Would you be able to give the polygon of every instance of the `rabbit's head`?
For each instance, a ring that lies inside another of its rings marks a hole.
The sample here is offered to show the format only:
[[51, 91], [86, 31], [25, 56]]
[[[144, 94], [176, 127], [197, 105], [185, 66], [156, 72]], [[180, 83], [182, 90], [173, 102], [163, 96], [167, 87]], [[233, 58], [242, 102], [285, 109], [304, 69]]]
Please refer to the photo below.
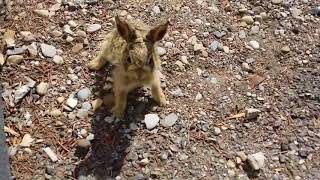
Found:
[[[126, 41], [126, 47], [123, 53], [122, 63], [124, 66], [126, 71], [131, 72], [137, 76], [145, 76], [142, 74], [147, 74], [151, 73], [154, 69], [155, 64], [154, 59], [154, 53], [156, 53], [155, 43], [162, 39], [165, 35], [169, 24], [169, 21], [159, 25], [152, 29], [147, 32], [142, 31], [138, 31], [129, 24], [118, 17], [115, 18], [118, 32], [122, 38]], [[144, 77], [135, 77], [139, 79]]]

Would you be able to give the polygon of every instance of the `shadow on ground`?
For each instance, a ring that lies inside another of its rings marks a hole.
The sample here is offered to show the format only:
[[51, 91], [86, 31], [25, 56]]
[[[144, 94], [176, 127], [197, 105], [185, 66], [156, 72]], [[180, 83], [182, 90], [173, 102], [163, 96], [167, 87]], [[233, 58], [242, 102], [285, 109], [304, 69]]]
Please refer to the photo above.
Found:
[[[110, 99], [104, 100], [104, 105], [93, 114], [91, 123], [92, 125], [92, 132], [94, 135], [94, 139], [91, 143], [91, 147], [89, 151], [85, 152], [81, 152], [77, 150], [76, 155], [82, 159], [76, 168], [74, 173], [76, 178], [81, 179], [91, 179], [90, 177], [94, 177], [93, 179], [104, 180], [109, 178], [113, 178], [119, 175], [122, 168], [125, 164], [126, 155], [130, 152], [130, 148], [131, 142], [134, 138], [135, 134], [134, 130], [138, 122], [142, 120], [144, 116], [152, 107], [156, 105], [151, 99], [149, 95], [146, 99], [145, 91], [141, 89], [138, 89], [129, 94], [128, 98], [128, 102], [125, 119], [120, 121], [113, 118], [110, 110], [112, 106]], [[94, 91], [98, 93], [97, 97], [102, 98], [111, 94], [111, 89], [105, 91], [103, 87], [105, 86], [107, 77], [111, 77], [111, 73], [112, 68], [109, 66], [102, 70], [94, 73], [96, 82], [94, 86], [95, 87]], [[106, 122], [112, 120], [112, 123]]]

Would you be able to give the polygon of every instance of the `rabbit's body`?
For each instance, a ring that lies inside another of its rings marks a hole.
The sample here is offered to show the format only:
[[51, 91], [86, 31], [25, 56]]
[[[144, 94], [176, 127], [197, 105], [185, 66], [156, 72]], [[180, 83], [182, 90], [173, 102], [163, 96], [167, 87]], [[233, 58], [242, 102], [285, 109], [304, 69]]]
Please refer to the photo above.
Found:
[[160, 71], [160, 58], [157, 52], [157, 47], [156, 42], [161, 39], [164, 35], [168, 25], [168, 23], [161, 25], [154, 29], [151, 29], [146, 25], [140, 22], [135, 22], [127, 23], [122, 21], [118, 18], [116, 18], [117, 28], [108, 33], [105, 38], [100, 54], [95, 59], [89, 63], [89, 68], [93, 70], [98, 70], [108, 62], [116, 66], [113, 72], [114, 83], [113, 88], [115, 99], [115, 105], [112, 110], [115, 116], [119, 117], [123, 117], [126, 104], [127, 94], [133, 89], [140, 86], [151, 86], [153, 98], [161, 105], [167, 104], [167, 102], [160, 86], [160, 79], [159, 75]]

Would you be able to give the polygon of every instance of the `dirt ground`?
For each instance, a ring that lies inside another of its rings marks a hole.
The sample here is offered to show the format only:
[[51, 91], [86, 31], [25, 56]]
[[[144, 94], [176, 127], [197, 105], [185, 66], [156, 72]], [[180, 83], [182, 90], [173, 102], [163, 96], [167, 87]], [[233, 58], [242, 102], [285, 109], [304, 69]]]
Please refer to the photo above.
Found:
[[[203, 179], [320, 179], [320, 2], [316, 0], [254, 0], [186, 0], [180, 1], [120, 0], [30, 0], [14, 2], [8, 11], [3, 7], [0, 11], [0, 59], [1, 69], [0, 80], [5, 91], [2, 95], [5, 101], [5, 124], [12, 176], [16, 179]], [[141, 88], [129, 94], [125, 121], [114, 120], [111, 116], [109, 94], [112, 86], [111, 67], [107, 65], [102, 71], [90, 71], [85, 65], [97, 54], [104, 37], [114, 26], [114, 15], [127, 19], [140, 20], [153, 26], [170, 18], [170, 24], [167, 35], [159, 43], [162, 62], [162, 86], [170, 103], [167, 107], [158, 107], [151, 97], [149, 89]], [[147, 129], [144, 121], [145, 114], [158, 114], [160, 121], [154, 129]], [[163, 120], [175, 117], [179, 118], [169, 127], [162, 124]], [[105, 102], [98, 109], [94, 110], [103, 98]], [[54, 157], [48, 156], [47, 149], [52, 150]]]

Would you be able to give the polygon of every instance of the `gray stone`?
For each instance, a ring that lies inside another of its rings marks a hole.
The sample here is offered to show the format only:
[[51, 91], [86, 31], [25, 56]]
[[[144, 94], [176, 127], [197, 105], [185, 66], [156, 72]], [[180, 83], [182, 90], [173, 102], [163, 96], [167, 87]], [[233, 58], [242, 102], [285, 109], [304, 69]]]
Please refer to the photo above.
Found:
[[163, 161], [167, 160], [169, 155], [168, 152], [164, 151], [166, 152], [161, 153], [160, 157], [162, 161], [163, 159]]
[[36, 56], [38, 53], [37, 45], [36, 42], [34, 42], [28, 46], [27, 45], [27, 49], [32, 56]]
[[89, 33], [93, 33], [101, 29], [101, 25], [99, 24], [92, 24], [87, 27], [87, 32]]
[[250, 64], [255, 62], [256, 60], [252, 58], [248, 58], [247, 60], [246, 58], [246, 63]]
[[72, 98], [68, 98], [70, 99], [67, 99], [66, 104], [67, 106], [73, 109], [76, 107], [78, 102], [77, 99]]
[[67, 24], [63, 26], [63, 31], [68, 34], [73, 35], [74, 33], [71, 29], [69, 25], [67, 25]]
[[90, 110], [92, 107], [90, 102], [84, 102], [83, 104], [82, 102], [81, 109], [83, 109]]
[[226, 35], [226, 32], [222, 31], [221, 32], [219, 31], [215, 31], [213, 32], [214, 36], [217, 36], [215, 37], [220, 38]]
[[31, 32], [27, 31], [21, 31], [20, 33], [23, 38], [23, 41], [26, 42], [31, 42], [35, 40], [35, 37], [34, 36]]
[[58, 55], [57, 55], [55, 56], [54, 56], [52, 61], [56, 64], [60, 65], [64, 63], [64, 61], [62, 57]]
[[146, 114], [145, 117], [144, 121], [146, 125], [147, 129], [150, 129], [148, 130], [155, 128], [159, 122], [160, 120], [158, 115], [156, 114]]
[[114, 122], [114, 118], [112, 117], [108, 116], [104, 118], [104, 121], [110, 124]]
[[200, 101], [203, 97], [201, 93], [198, 93], [195, 98], [196, 101]]
[[278, 4], [282, 3], [283, 0], [272, 0], [270, 1], [274, 4]]
[[40, 46], [42, 54], [46, 57], [48, 57], [53, 58], [56, 54], [57, 51], [55, 47], [54, 46], [42, 43]]
[[242, 162], [245, 162], [247, 159], [247, 155], [242, 151], [238, 152], [235, 154], [240, 158]]
[[246, 108], [245, 116], [246, 120], [247, 118], [248, 120], [257, 118], [261, 112], [259, 109], [251, 108], [247, 109]]
[[246, 38], [246, 34], [244, 30], [240, 30], [239, 33], [239, 38], [241, 39], [245, 39]]
[[137, 124], [132, 122], [132, 123], [129, 124], [130, 129], [133, 131], [137, 130], [138, 128]]
[[241, 20], [245, 22], [247, 23], [245, 24], [249, 24], [249, 25], [254, 23], [254, 20], [252, 16], [246, 15], [248, 16], [243, 16]]
[[175, 45], [171, 42], [166, 42], [164, 46], [167, 48], [171, 48]]
[[71, 20], [67, 22], [69, 23], [68, 24], [72, 27], [77, 27], [78, 25], [75, 21]]
[[155, 14], [153, 15], [157, 15], [161, 13], [159, 6], [154, 6], [152, 9], [152, 12]]
[[174, 113], [170, 113], [170, 114], [165, 117], [165, 118], [161, 120], [160, 124], [165, 127], [170, 127], [174, 125], [178, 119], [178, 116]]
[[38, 10], [34, 10], [33, 12], [40, 16], [44, 17], [48, 17], [49, 15], [49, 11], [44, 9], [36, 9]]
[[243, 64], [242, 62], [242, 69], [245, 71], [251, 71], [251, 69], [249, 65], [249, 64], [244, 62]]
[[214, 51], [218, 50], [222, 51], [223, 49], [223, 44], [217, 41], [214, 41], [209, 45], [209, 49], [214, 52]]
[[259, 26], [253, 26], [251, 29], [250, 34], [258, 34], [260, 30]]
[[8, 153], [9, 157], [11, 157], [15, 156], [18, 150], [16, 146], [10, 146], [8, 149]]
[[59, 109], [55, 109], [51, 111], [50, 114], [51, 116], [56, 117], [60, 116], [62, 113]]
[[83, 119], [87, 118], [89, 114], [88, 110], [84, 109], [79, 109], [76, 115], [76, 117], [80, 118], [78, 119]]
[[14, 103], [16, 104], [27, 95], [30, 90], [30, 87], [28, 85], [24, 85], [15, 90], [14, 95]]
[[316, 16], [320, 16], [320, 6], [317, 7], [312, 9], [312, 14]]
[[252, 48], [257, 49], [261, 48], [260, 47], [259, 43], [257, 41], [253, 40], [249, 42], [249, 44]]
[[213, 130], [213, 134], [217, 136], [221, 134], [221, 129], [218, 127], [214, 127]]
[[80, 37], [86, 37], [87, 35], [85, 31], [79, 30], [77, 32], [76, 30], [76, 35]]
[[19, 55], [24, 53], [25, 51], [25, 49], [23, 48], [14, 48], [12, 49], [8, 49], [6, 53], [8, 57], [9, 56], [14, 55]]
[[203, 47], [202, 43], [197, 43], [195, 44], [194, 45], [193, 50], [195, 51], [199, 51], [205, 48]]
[[229, 159], [227, 162], [227, 166], [230, 168], [235, 168], [236, 166], [236, 165], [233, 161]]
[[166, 50], [165, 48], [161, 47], [157, 47], [158, 54], [161, 56], [165, 55], [167, 51]]
[[51, 34], [55, 37], [59, 37], [62, 36], [63, 33], [62, 32], [57, 30], [53, 30]]
[[179, 88], [178, 88], [170, 93], [172, 94], [172, 95], [176, 97], [180, 97], [184, 96], [184, 95], [181, 89]]
[[298, 18], [302, 13], [302, 10], [301, 10], [296, 7], [292, 7], [291, 9], [290, 7], [290, 11], [292, 15], [294, 18]]
[[287, 53], [290, 52], [290, 47], [289, 46], [285, 46], [281, 48], [281, 52], [283, 53]]
[[86, 138], [89, 142], [90, 141], [94, 140], [94, 134], [91, 133], [90, 132]]
[[78, 90], [77, 96], [79, 100], [83, 101], [89, 98], [91, 94], [91, 90], [90, 89], [86, 87], [87, 88], [84, 88], [79, 91]]
[[264, 167], [265, 163], [265, 157], [263, 153], [261, 152], [257, 152], [259, 153], [249, 155], [247, 160], [249, 164], [254, 170], [258, 170]]

